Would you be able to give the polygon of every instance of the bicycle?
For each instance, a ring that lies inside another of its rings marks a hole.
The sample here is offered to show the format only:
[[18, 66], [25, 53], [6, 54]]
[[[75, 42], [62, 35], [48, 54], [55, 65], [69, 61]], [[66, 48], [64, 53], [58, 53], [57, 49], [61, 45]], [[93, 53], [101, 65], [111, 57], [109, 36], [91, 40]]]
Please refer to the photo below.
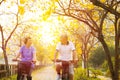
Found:
[[69, 68], [70, 64], [74, 64], [75, 63], [71, 60], [72, 61], [66, 61], [57, 59], [55, 62], [61, 62], [62, 64], [62, 73], [60, 74], [62, 79], [63, 80], [70, 80], [70, 76], [68, 75], [70, 75], [69, 72]]
[[12, 61], [18, 62], [18, 71], [17, 80], [31, 80], [29, 76], [29, 73], [33, 62], [35, 65], [35, 61], [22, 61], [18, 59], [13, 59]]

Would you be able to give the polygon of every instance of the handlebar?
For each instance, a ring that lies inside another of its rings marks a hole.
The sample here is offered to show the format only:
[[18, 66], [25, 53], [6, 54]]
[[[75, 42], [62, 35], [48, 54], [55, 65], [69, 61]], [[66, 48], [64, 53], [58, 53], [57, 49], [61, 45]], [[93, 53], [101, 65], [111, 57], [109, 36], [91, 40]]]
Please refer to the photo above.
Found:
[[19, 59], [12, 59], [12, 61], [16, 62], [17, 61], [22, 61]]
[[[19, 59], [12, 59], [12, 61], [17, 62], [22, 61]], [[29, 61], [27, 62], [31, 62], [35, 64], [37, 62], [35, 61], [31, 60], [33, 61]]]
[[[51, 60], [54, 62], [68, 62], [75, 63], [75, 61], [73, 60], [66, 61], [64, 60], [57, 59], [55, 60]], [[78, 61], [77, 59], [76, 62]]]

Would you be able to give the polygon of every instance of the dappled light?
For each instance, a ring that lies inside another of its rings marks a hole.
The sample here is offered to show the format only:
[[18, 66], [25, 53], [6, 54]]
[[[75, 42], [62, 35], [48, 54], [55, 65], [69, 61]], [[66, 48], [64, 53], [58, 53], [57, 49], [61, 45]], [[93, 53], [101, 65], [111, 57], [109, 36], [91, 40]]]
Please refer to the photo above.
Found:
[[38, 28], [38, 33], [41, 34], [40, 42], [41, 40], [43, 43], [43, 45], [48, 45], [46, 44], [50, 45], [48, 44], [53, 44], [53, 40], [55, 40], [54, 34], [55, 34], [54, 28], [55, 28], [54, 24], [53, 26], [52, 23], [48, 22], [47, 24], [47, 22], [43, 22], [41, 26], [42, 26], [42, 29], [39, 30]]
[[[9, 76], [12, 80], [16, 80], [17, 68], [16, 66], [17, 62], [13, 62], [14, 57], [16, 60], [17, 58], [24, 59], [23, 51], [19, 50], [25, 49], [27, 53], [32, 53], [32, 55], [29, 54], [27, 55], [28, 59], [32, 56], [30, 62], [36, 63], [32, 76], [33, 76], [33, 80], [56, 80], [57, 76], [56, 68], [56, 64], [57, 58], [61, 58], [61, 55], [65, 55], [61, 52], [66, 52], [67, 57], [64, 56], [65, 61], [67, 61], [70, 68], [70, 64], [74, 64], [74, 80], [120, 80], [120, 67], [119, 63], [120, 63], [120, 27], [120, 0], [0, 0], [0, 80], [8, 80]], [[64, 61], [61, 61], [63, 67]], [[64, 36], [61, 37], [61, 34], [64, 34]], [[67, 53], [67, 49], [68, 51], [70, 54]], [[69, 54], [71, 58], [68, 57]], [[25, 38], [29, 38], [28, 40]], [[55, 54], [58, 53], [58, 57], [57, 54]]]

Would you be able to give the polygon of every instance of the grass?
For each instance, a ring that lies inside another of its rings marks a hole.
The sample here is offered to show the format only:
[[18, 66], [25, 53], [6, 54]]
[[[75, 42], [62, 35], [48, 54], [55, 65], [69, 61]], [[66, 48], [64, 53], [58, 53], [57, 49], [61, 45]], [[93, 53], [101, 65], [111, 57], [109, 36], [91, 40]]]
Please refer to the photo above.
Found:
[[16, 76], [18, 75], [14, 75], [12, 76], [0, 79], [1, 80], [16, 80]]
[[[12, 75], [14, 76], [7, 77], [0, 79], [1, 80], [16, 80], [17, 76], [18, 75]], [[39, 71], [41, 71], [45, 69], [44, 67], [42, 68], [41, 68], [37, 70], [33, 71], [33, 74], [35, 74]]]

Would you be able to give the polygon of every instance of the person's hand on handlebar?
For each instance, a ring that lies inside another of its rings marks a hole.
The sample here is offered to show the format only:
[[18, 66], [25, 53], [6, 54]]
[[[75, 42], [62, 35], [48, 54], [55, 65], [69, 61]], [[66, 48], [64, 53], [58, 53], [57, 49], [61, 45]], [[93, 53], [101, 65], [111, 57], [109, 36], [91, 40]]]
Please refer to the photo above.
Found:
[[32, 63], [36, 64], [36, 62], [37, 61], [33, 60]]
[[17, 59], [15, 58], [13, 59], [11, 60], [13, 61], [17, 61]]
[[73, 63], [76, 65], [78, 61], [79, 60], [73, 60]]
[[56, 63], [56, 59], [54, 59], [53, 62]]
[[12, 61], [21, 61], [21, 59], [17, 58], [13, 58]]

